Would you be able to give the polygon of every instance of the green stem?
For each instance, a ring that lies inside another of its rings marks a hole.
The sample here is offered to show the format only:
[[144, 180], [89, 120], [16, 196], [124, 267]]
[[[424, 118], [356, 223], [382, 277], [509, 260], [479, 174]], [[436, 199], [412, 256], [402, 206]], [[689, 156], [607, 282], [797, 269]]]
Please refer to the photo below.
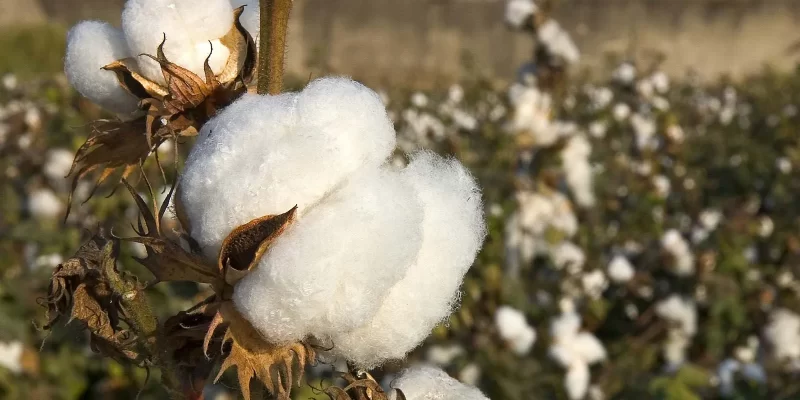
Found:
[[293, 3], [293, 0], [260, 0], [260, 24], [257, 90], [259, 94], [277, 94], [281, 93], [283, 86], [284, 65], [286, 46], [286, 39], [288, 31], [288, 23]]

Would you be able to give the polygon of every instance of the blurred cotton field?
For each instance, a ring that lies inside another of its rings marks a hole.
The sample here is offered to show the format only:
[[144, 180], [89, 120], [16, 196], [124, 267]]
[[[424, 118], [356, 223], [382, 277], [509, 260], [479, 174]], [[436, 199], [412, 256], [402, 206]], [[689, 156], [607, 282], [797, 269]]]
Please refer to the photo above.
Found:
[[[267, 98], [246, 94], [205, 126], [196, 137], [165, 141], [137, 174], [156, 188], [141, 197], [161, 203], [177, 182], [192, 234], [206, 257], [215, 257], [229, 231], [259, 216], [285, 212], [295, 205], [302, 222], [260, 260], [259, 269], [239, 282], [232, 301], [260, 335], [288, 343], [312, 335], [329, 339], [292, 398], [326, 398], [322, 391], [350, 367], [367, 370], [385, 389], [400, 388], [407, 400], [800, 399], [800, 179], [796, 173], [800, 164], [800, 69], [783, 73], [769, 69], [739, 80], [668, 74], [657, 64], [617, 60], [584, 75], [577, 68], [582, 53], [558, 20], [545, 17], [541, 2], [510, 0], [499, 23], [537, 40], [533, 60], [509, 83], [473, 74], [460, 82], [425, 91], [391, 85], [366, 87], [344, 78], [292, 79], [293, 93]], [[233, 21], [226, 20], [189, 32], [169, 15], [150, 15], [132, 0], [120, 32], [101, 22], [84, 22], [72, 31], [70, 40], [94, 48], [97, 60], [80, 57], [87, 51], [77, 46], [66, 53], [67, 73], [29, 79], [7, 72], [0, 86], [0, 399], [166, 398], [166, 393], [148, 372], [93, 353], [87, 334], [71, 323], [51, 332], [42, 330], [42, 299], [47, 296], [48, 276], [98, 228], [122, 237], [131, 236], [140, 211], [125, 190], [66, 178], [91, 120], [129, 116], [137, 100], [102, 80], [95, 67], [148, 49], [162, 40], [161, 25], [183, 34], [165, 50], [197, 73]], [[209, 285], [173, 282], [149, 288], [157, 316], [170, 316], [210, 296]], [[218, 384], [205, 384], [204, 399], [234, 399], [241, 395], [233, 375], [226, 374]], [[146, 269], [132, 259], [148, 255], [142, 245], [124, 243], [119, 269], [147, 276]], [[149, 59], [138, 66], [151, 80], [160, 80], [158, 64]], [[257, 13], [242, 14], [244, 29], [258, 33]], [[181, 212], [170, 203], [164, 225], [173, 229]], [[217, 72], [230, 56], [224, 50], [208, 60]], [[357, 280], [324, 267], [346, 263]], [[265, 125], [281, 128], [268, 140], [256, 136]], [[126, 45], [126, 54], [113, 54], [115, 40]]]

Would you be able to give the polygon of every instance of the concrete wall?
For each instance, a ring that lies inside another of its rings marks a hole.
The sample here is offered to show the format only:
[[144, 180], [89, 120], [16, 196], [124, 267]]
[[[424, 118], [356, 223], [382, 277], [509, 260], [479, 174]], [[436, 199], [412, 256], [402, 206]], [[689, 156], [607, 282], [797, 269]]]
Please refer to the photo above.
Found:
[[[502, 23], [505, 0], [296, 0], [290, 39], [289, 70], [303, 76], [330, 71], [348, 74], [373, 83], [412, 83], [418, 86], [443, 85], [467, 76], [478, 74], [500, 78], [511, 78], [518, 65], [528, 59], [532, 51], [532, 39], [523, 34], [508, 31]], [[766, 64], [785, 69], [792, 67], [800, 58], [800, 0], [557, 0], [556, 18], [572, 33], [583, 53], [583, 66], [596, 71], [611, 57], [633, 58], [646, 62], [664, 58], [663, 66], [671, 74], [680, 75], [690, 68], [709, 78], [725, 73], [737, 77], [757, 71]], [[117, 18], [123, 0], [39, 0], [39, 9], [52, 19], [68, 23], [81, 18]], [[1, 25], [13, 21], [14, 7], [34, 0], [0, 0]]]

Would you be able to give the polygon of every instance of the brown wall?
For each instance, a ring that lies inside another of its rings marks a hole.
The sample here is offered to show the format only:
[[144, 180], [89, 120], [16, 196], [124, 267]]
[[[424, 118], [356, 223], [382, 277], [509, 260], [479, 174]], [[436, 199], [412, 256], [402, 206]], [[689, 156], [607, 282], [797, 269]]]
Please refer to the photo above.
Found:
[[[295, 0], [296, 4], [290, 39], [289, 70], [302, 75], [317, 74], [324, 70], [348, 74], [375, 83], [412, 83], [418, 86], [445, 84], [475, 73], [500, 78], [511, 78], [517, 66], [528, 58], [532, 50], [532, 39], [523, 34], [508, 31], [502, 23], [505, 0]], [[665, 57], [664, 68], [673, 75], [681, 74], [691, 67], [708, 78], [724, 73], [737, 77], [759, 70], [765, 63], [784, 69], [792, 67], [800, 58], [800, 19], [800, 0], [558, 0], [557, 18], [572, 33], [583, 53], [582, 65], [596, 71], [611, 57], [631, 57], [645, 61]], [[35, 8], [54, 19], [69, 23], [80, 18], [118, 18], [122, 0], [39, 0], [41, 5]], [[0, 24], [9, 24], [16, 4], [25, 3], [29, 0], [0, 0]]]

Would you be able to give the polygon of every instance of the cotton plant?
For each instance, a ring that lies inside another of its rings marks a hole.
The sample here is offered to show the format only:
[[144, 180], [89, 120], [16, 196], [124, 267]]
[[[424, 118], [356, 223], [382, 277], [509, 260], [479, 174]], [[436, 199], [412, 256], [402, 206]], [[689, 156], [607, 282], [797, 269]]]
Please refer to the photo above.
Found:
[[[255, 4], [243, 5], [235, 9], [229, 0], [206, 0], [201, 7], [192, 1], [128, 0], [122, 12], [122, 29], [100, 21], [83, 21], [68, 32], [64, 71], [70, 84], [86, 98], [119, 118], [94, 121], [89, 127], [90, 136], [77, 153], [70, 172], [75, 183], [95, 171], [101, 171], [97, 184], [101, 184], [115, 174], [126, 178], [166, 141], [173, 138], [194, 136], [208, 119], [247, 90], [247, 86], [253, 84], [255, 75], [256, 48], [252, 35]], [[251, 31], [246, 30], [242, 21], [247, 21]]]
[[549, 356], [565, 370], [564, 385], [567, 394], [570, 399], [577, 400], [584, 399], [589, 391], [591, 376], [589, 367], [606, 359], [607, 355], [605, 347], [591, 332], [581, 332], [582, 318], [577, 314], [573, 306], [564, 308], [562, 314], [552, 320], [550, 330], [552, 344], [549, 350]]
[[[397, 396], [424, 398], [429, 391], [463, 399], [462, 393], [480, 393], [429, 371], [408, 374], [397, 390], [384, 391], [367, 371], [404, 358], [458, 307], [460, 285], [481, 247], [486, 233], [481, 192], [473, 176], [460, 162], [423, 150], [409, 155], [408, 166], [390, 163], [398, 138], [380, 95], [349, 78], [328, 77], [315, 80], [298, 92], [281, 93], [283, 41], [291, 1], [269, 1], [270, 15], [262, 14], [258, 32], [270, 35], [258, 43], [267, 51], [255, 60], [253, 15], [225, 0], [207, 0], [202, 8], [190, 1], [129, 0], [124, 7], [122, 31], [98, 22], [80, 23], [70, 32], [65, 67], [70, 83], [84, 95], [120, 117], [98, 123], [115, 127], [91, 137], [76, 155], [77, 179], [106, 163], [101, 182], [119, 166], [125, 166], [122, 182], [134, 200], [138, 214], [133, 238], [99, 233], [53, 271], [47, 302], [48, 330], [68, 314], [88, 329], [93, 349], [119, 361], [162, 369], [162, 380], [173, 397], [195, 396], [186, 383], [209, 378], [217, 382], [228, 369], [235, 369], [241, 392], [248, 399], [255, 379], [279, 399], [289, 399], [306, 366], [321, 361], [348, 363], [347, 388], [331, 387], [323, 391], [336, 399]], [[156, 196], [146, 175], [144, 194], [126, 180], [134, 156], [137, 165], [169, 138], [197, 136], [178, 181]], [[159, 324], [149, 307], [146, 291], [161, 282], [189, 281], [208, 285], [214, 295]], [[146, 285], [116, 267], [121, 242], [144, 246], [137, 260], [156, 277]], [[214, 367], [217, 376], [197, 376]], [[168, 210], [178, 221], [163, 219]]]

